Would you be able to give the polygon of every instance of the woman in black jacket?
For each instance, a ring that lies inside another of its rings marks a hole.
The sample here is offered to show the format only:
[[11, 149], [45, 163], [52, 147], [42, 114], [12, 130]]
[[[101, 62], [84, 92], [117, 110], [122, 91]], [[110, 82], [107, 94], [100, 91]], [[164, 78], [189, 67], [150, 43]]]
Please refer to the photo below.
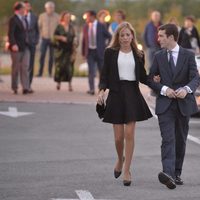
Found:
[[187, 16], [185, 19], [184, 23], [184, 27], [182, 27], [182, 28], [179, 35], [178, 44], [184, 48], [188, 49], [195, 53], [195, 54], [199, 54], [200, 52], [200, 43], [199, 34], [197, 29], [194, 25], [195, 20], [193, 16]]
[[[147, 80], [146, 72], [144, 66], [144, 53], [137, 48], [137, 43], [134, 30], [130, 23], [124, 22], [119, 25], [116, 31], [111, 42], [110, 46], [106, 49], [104, 57], [104, 64], [101, 75], [100, 82], [100, 90], [98, 98], [98, 104], [102, 104], [104, 100], [105, 90], [109, 88], [109, 94], [106, 103], [106, 109], [103, 121], [109, 123], [113, 124], [115, 138], [115, 142], [118, 158], [114, 171], [115, 178], [118, 178], [121, 174], [124, 162], [123, 182], [125, 186], [131, 186], [131, 176], [130, 169], [134, 148], [134, 143], [135, 127], [136, 121], [142, 121], [152, 117], [151, 113], [139, 89], [139, 82], [146, 84]], [[124, 151], [125, 153], [125, 159], [124, 156]]]

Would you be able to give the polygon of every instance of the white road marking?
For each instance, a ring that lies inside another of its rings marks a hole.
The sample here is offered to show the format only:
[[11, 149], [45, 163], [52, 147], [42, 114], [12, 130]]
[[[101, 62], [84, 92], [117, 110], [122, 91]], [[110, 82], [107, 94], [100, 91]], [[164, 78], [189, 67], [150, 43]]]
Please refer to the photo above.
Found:
[[[188, 137], [187, 138], [191, 141], [195, 143], [200, 145], [200, 139], [189, 134], [188, 133]], [[154, 117], [154, 118], [158, 119], [157, 115], [153, 113], [155, 112], [153, 108], [151, 106], [150, 109], [152, 113], [152, 114]], [[197, 124], [197, 123], [200, 124], [200, 121], [191, 121], [190, 119], [190, 123]]]
[[0, 115], [8, 116], [14, 118], [15, 118], [19, 117], [34, 114], [31, 112], [18, 112], [18, 109], [15, 107], [8, 107], [8, 111], [0, 111]]
[[[80, 199], [59, 199], [61, 198], [57, 199], [54, 198], [50, 200], [95, 200], [91, 193], [89, 191], [83, 190], [77, 190], [75, 191], [77, 195], [79, 198]], [[97, 199], [100, 200], [110, 200], [108, 199]]]

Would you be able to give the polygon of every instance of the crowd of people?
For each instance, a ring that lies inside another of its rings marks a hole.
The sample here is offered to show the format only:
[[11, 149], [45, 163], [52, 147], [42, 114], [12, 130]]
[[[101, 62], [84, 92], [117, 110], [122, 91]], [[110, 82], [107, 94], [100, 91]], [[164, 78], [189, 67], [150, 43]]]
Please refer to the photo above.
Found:
[[[152, 11], [150, 20], [144, 28], [143, 38], [148, 54], [148, 76], [144, 65], [145, 61], [145, 55], [143, 51], [139, 49], [136, 36], [135, 31], [131, 24], [126, 21], [126, 14], [121, 10], [117, 10], [114, 14], [114, 21], [109, 25], [107, 19], [109, 12], [106, 10], [101, 10], [97, 13], [93, 10], [88, 10], [84, 16], [85, 22], [82, 33], [82, 54], [88, 65], [88, 76], [89, 90], [86, 92], [90, 95], [95, 95], [95, 79], [97, 68], [100, 75], [98, 88], [99, 90], [97, 104], [103, 107], [103, 121], [112, 124], [115, 138], [115, 142], [118, 159], [114, 168], [114, 174], [115, 178], [119, 177], [123, 171], [123, 183], [126, 187], [131, 185], [131, 177], [130, 168], [134, 150], [134, 144], [135, 126], [137, 121], [143, 121], [153, 117], [140, 91], [139, 82], [145, 84], [151, 88], [157, 95], [156, 107], [156, 113], [158, 117], [162, 140], [161, 153], [163, 170], [158, 175], [159, 181], [170, 189], [175, 189], [177, 185], [183, 185], [183, 180], [181, 179], [182, 169], [185, 153], [186, 143], [189, 127], [189, 117], [198, 110], [194, 97], [194, 93], [199, 85], [199, 76], [194, 55], [199, 54], [200, 42], [198, 32], [194, 24], [196, 19], [192, 16], [187, 16], [184, 22], [184, 26], [180, 28], [175, 18], [171, 18], [169, 22], [163, 24], [161, 20], [161, 13], [158, 11]], [[75, 30], [71, 22], [71, 14], [67, 11], [62, 12], [60, 16], [55, 12], [55, 5], [52, 1], [45, 3], [45, 12], [40, 15], [39, 19], [32, 13], [30, 3], [27, 1], [15, 3], [14, 10], [15, 14], [10, 18], [8, 36], [12, 62], [12, 89], [16, 95], [18, 91], [18, 73], [20, 77], [24, 94], [28, 94], [33, 92], [31, 85], [33, 76], [35, 48], [41, 36], [41, 43], [40, 66], [37, 77], [43, 76], [44, 61], [47, 49], [49, 48], [49, 59], [48, 68], [49, 76], [52, 76], [53, 63], [55, 59], [55, 70], [54, 79], [57, 83], [57, 89], [59, 90], [61, 86], [61, 82], [65, 81], [69, 82], [69, 91], [73, 91], [72, 84], [72, 80], [76, 55], [76, 49], [78, 45], [78, 41]], [[105, 90], [109, 89], [109, 94], [105, 101]]]
[[[71, 20], [71, 13], [67, 11], [63, 11], [61, 14], [55, 13], [55, 4], [51, 1], [46, 2], [44, 6], [45, 12], [41, 14], [37, 17], [33, 11], [29, 1], [24, 1], [22, 2], [16, 2], [13, 7], [14, 15], [10, 18], [9, 22], [8, 39], [7, 46], [11, 53], [12, 65], [12, 89], [15, 95], [18, 93], [18, 75], [19, 73], [23, 92], [23, 94], [33, 93], [32, 84], [34, 73], [34, 68], [36, 47], [40, 42], [40, 48], [39, 67], [36, 77], [42, 77], [44, 69], [46, 53], [49, 51], [48, 62], [48, 72], [49, 78], [53, 76], [55, 81], [57, 84], [56, 88], [60, 91], [61, 82], [69, 82], [68, 90], [73, 92], [72, 79], [74, 71], [74, 64], [76, 59], [77, 49], [80, 40], [77, 36], [74, 25]], [[102, 69], [103, 63], [104, 50], [109, 44], [119, 24], [120, 24], [126, 20], [126, 13], [122, 10], [116, 10], [112, 16], [112, 21], [110, 24], [111, 16], [108, 10], [103, 9], [96, 13], [96, 12], [92, 10], [86, 11], [84, 15], [85, 23], [82, 32], [82, 40], [81, 44], [82, 54], [88, 65], [88, 80], [89, 90], [86, 92], [91, 95], [95, 94], [95, 79], [97, 68], [100, 75]], [[147, 53], [148, 61], [148, 72], [153, 60], [154, 54], [161, 49], [158, 40], [158, 27], [163, 24], [161, 18], [161, 13], [158, 11], [153, 11], [151, 14], [150, 20], [144, 28], [143, 37], [143, 42]], [[195, 25], [195, 18], [192, 16], [186, 16], [183, 27], [180, 27], [176, 19], [172, 17], [168, 22], [177, 25], [180, 34], [179, 35], [178, 44], [198, 54], [199, 54], [200, 42], [198, 31]]]

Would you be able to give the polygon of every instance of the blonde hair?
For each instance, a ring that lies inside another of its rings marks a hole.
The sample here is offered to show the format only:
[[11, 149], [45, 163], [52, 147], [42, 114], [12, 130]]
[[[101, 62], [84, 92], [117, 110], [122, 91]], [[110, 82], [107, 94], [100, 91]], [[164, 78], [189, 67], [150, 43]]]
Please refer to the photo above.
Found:
[[123, 29], [128, 28], [131, 32], [133, 36], [132, 43], [131, 41], [131, 46], [132, 48], [139, 57], [142, 57], [143, 56], [143, 52], [142, 51], [138, 49], [137, 45], [138, 45], [136, 37], [136, 34], [134, 29], [130, 23], [128, 22], [123, 22], [119, 24], [116, 30], [108, 47], [108, 48], [112, 48], [118, 50], [120, 49], [120, 45], [119, 38], [120, 33]]

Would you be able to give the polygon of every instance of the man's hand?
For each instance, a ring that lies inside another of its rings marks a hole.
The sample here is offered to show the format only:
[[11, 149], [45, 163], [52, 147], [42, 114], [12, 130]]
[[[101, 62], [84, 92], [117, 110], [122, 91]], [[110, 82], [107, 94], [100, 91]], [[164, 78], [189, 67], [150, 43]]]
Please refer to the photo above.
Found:
[[170, 98], [176, 98], [176, 93], [173, 89], [169, 88], [166, 90], [166, 96]]
[[180, 88], [174, 92], [176, 92], [176, 97], [179, 98], [184, 99], [186, 97], [187, 93], [186, 89], [184, 88]]

